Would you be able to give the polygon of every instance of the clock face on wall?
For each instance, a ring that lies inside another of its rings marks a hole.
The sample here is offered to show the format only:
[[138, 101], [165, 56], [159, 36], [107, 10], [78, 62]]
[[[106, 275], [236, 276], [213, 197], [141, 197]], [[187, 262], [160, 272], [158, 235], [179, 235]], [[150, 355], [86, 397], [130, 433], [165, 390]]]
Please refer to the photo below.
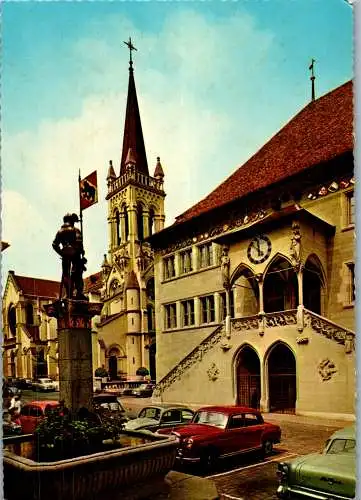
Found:
[[269, 238], [265, 235], [259, 235], [252, 239], [248, 247], [247, 254], [249, 260], [253, 263], [258, 264], [264, 262], [270, 255], [272, 246]]

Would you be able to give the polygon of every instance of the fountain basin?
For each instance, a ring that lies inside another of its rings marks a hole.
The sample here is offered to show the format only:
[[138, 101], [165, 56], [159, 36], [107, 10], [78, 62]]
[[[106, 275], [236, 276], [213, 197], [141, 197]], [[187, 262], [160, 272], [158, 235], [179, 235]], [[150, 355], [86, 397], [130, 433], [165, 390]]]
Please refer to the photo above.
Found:
[[[118, 493], [123, 490], [125, 499], [128, 491], [132, 491], [132, 500], [142, 499], [142, 485], [152, 485], [152, 489], [163, 488], [165, 475], [171, 470], [175, 462], [177, 442], [173, 436], [156, 435], [145, 431], [127, 431], [122, 434], [131, 440], [134, 444], [116, 449], [85, 455], [70, 459], [47, 462], [39, 462], [28, 457], [33, 455], [33, 435], [4, 438], [3, 466], [4, 474], [4, 492], [6, 500], [16, 500], [23, 498], [30, 500], [75, 500], [92, 499], [103, 492], [116, 489]], [[139, 484], [136, 494], [133, 488]]]

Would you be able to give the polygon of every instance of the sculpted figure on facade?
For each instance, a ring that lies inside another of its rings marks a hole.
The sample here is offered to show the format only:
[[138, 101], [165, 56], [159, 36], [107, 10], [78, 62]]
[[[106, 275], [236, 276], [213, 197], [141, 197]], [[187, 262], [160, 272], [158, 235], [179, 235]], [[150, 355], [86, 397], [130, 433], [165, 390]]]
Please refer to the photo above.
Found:
[[122, 271], [127, 268], [129, 260], [130, 259], [128, 251], [126, 247], [123, 247], [120, 251], [118, 255], [115, 257], [115, 261], [116, 263]]
[[221, 262], [222, 283], [224, 288], [228, 288], [229, 287], [230, 279], [230, 259], [228, 254], [229, 252], [229, 247], [225, 244], [222, 249]]
[[293, 261], [295, 265], [300, 265], [301, 261], [301, 238], [300, 227], [298, 222], [293, 222], [292, 227], [293, 234], [291, 238], [290, 254]]
[[85, 265], [87, 261], [84, 256], [85, 252], [83, 246], [82, 232], [74, 226], [75, 222], [80, 222], [77, 215], [68, 213], [63, 218], [63, 224], [56, 235], [52, 245], [54, 250], [62, 257], [62, 274], [60, 294], [61, 299], [64, 289], [67, 298], [74, 298], [78, 300], [89, 300], [83, 293], [84, 286], [83, 277], [83, 273], [86, 269]]

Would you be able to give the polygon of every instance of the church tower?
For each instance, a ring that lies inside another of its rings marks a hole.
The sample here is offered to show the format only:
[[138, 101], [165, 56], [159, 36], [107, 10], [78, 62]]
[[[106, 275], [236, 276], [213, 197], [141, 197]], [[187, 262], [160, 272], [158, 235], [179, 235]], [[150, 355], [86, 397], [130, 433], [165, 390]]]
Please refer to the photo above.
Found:
[[[147, 237], [164, 228], [164, 203], [165, 193], [163, 187], [164, 175], [159, 156], [156, 161], [154, 175], [150, 177], [148, 166], [136, 90], [132, 57], [132, 51], [136, 50], [130, 40], [126, 44], [130, 51], [128, 91], [120, 165], [116, 172], [110, 160], [107, 177], [108, 227], [109, 242], [108, 255], [104, 256], [102, 268], [104, 286], [103, 291], [103, 312], [98, 333], [104, 356], [104, 366], [112, 372], [111, 376], [115, 376], [115, 371], [125, 373], [129, 376], [135, 375], [140, 366], [150, 369], [150, 375], [155, 378], [154, 365], [150, 355], [154, 350], [155, 335], [154, 314], [154, 274], [153, 257], [150, 244], [145, 241]], [[114, 355], [117, 359], [116, 370]]]

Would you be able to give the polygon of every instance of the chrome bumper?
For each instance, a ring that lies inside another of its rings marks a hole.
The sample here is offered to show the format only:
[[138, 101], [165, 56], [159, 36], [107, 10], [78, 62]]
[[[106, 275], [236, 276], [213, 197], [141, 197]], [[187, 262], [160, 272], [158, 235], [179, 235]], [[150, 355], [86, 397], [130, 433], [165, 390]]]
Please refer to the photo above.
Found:
[[320, 492], [310, 489], [298, 488], [280, 484], [277, 490], [277, 498], [286, 500], [295, 498], [300, 499], [325, 500], [350, 500], [355, 497], [347, 497], [338, 495], [334, 493], [326, 493]]

